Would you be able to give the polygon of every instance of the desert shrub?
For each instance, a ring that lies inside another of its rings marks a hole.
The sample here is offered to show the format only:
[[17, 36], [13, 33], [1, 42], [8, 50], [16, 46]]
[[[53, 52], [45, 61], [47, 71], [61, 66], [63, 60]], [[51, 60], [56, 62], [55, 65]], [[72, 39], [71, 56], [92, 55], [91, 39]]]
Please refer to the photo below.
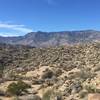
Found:
[[52, 78], [54, 74], [52, 71], [48, 69], [49, 70], [46, 70], [42, 76], [42, 79]]
[[80, 98], [84, 98], [88, 93], [88, 91], [86, 90], [82, 90], [79, 94]]
[[86, 79], [90, 79], [94, 78], [96, 74], [90, 70], [86, 69], [81, 69], [79, 75], [80, 78], [86, 80]]
[[22, 81], [17, 81], [19, 82], [15, 83], [14, 82], [9, 85], [7, 89], [7, 93], [11, 95], [21, 95], [24, 91], [26, 93], [28, 88], [32, 87], [31, 86], [27, 84]]
[[31, 88], [31, 86], [30, 85], [25, 83], [26, 82], [20, 81], [18, 81], [17, 84], [19, 87], [27, 89], [27, 88]]
[[50, 89], [46, 91], [43, 95], [43, 96], [42, 100], [62, 100], [62, 97], [60, 93], [59, 92], [55, 92], [54, 89]]
[[88, 85], [86, 85], [85, 88], [88, 92], [89, 93], [96, 93], [96, 86], [92, 84]]
[[50, 98], [52, 94], [52, 90], [47, 90], [43, 95], [43, 96], [42, 100], [50, 100]]
[[16, 83], [12, 83], [8, 86], [7, 91], [7, 93], [10, 94], [14, 95], [18, 95], [20, 91], [18, 88]]
[[100, 89], [97, 88], [96, 85], [92, 84], [88, 84], [90, 85], [86, 85], [85, 88], [88, 92], [89, 93], [100, 93]]
[[68, 75], [68, 79], [75, 79], [79, 78], [80, 80], [85, 81], [87, 79], [91, 79], [95, 77], [96, 75], [96, 73], [92, 71], [87, 68], [84, 68], [79, 71], [77, 72], [70, 72]]
[[62, 70], [61, 69], [57, 69], [56, 71], [55, 69], [55, 74], [57, 77], [61, 75], [62, 74]]
[[20, 78], [20, 77], [15, 71], [11, 71], [9, 74], [9, 78], [13, 80], [21, 79]]

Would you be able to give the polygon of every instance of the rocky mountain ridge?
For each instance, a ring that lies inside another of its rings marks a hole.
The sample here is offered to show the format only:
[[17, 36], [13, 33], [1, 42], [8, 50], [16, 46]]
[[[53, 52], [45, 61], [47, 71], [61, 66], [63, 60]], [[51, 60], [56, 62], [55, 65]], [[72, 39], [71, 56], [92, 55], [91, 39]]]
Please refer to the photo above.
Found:
[[15, 44], [23, 45], [27, 45], [35, 47], [51, 47], [65, 45], [73, 44], [82, 43], [90, 42], [99, 41], [100, 39], [100, 31], [90, 30], [83, 30], [81, 31], [69, 31], [53, 32], [41, 32], [43, 31], [33, 32], [29, 33], [24, 36], [14, 37], [0, 37], [0, 43], [4, 43], [16, 45]]

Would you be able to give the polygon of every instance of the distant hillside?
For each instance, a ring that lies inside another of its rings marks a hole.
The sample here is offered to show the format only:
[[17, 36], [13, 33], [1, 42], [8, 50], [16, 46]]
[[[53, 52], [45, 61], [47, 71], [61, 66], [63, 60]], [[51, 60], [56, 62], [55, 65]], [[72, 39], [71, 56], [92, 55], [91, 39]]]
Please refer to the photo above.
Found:
[[24, 36], [14, 37], [0, 37], [0, 43], [14, 44], [27, 45], [37, 47], [42, 47], [57, 46], [71, 44], [80, 43], [91, 42], [95, 41], [99, 41], [100, 39], [100, 31], [88, 30], [84, 30], [82, 31], [72, 31], [56, 32], [43, 32], [39, 31], [37, 32], [33, 32], [29, 33]]
[[[60, 67], [61, 66], [70, 68], [73, 67], [81, 67], [83, 62], [86, 66], [87, 62], [91, 64], [98, 61], [100, 58], [100, 43], [96, 43], [96, 42], [94, 43], [83, 44], [79, 44], [72, 46], [62, 46], [46, 48], [36, 48], [25, 46], [16, 45], [16, 46], [4, 44], [0, 44], [0, 65], [3, 65], [5, 68], [8, 67], [12, 69], [13, 68], [21, 67], [26, 68], [36, 67], [40, 65], [42, 66], [55, 64]], [[75, 61], [80, 61], [80, 64], [75, 63]]]

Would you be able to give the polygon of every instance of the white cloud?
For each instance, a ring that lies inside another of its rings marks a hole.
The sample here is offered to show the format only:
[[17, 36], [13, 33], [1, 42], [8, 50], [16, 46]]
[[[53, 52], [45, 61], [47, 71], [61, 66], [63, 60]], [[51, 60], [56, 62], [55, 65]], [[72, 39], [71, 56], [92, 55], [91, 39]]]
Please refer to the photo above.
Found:
[[6, 37], [10, 36], [8, 37], [17, 36], [21, 36], [17, 34], [19, 33], [6, 32], [0, 32], [0, 36]]
[[32, 32], [33, 30], [29, 28], [28, 29], [25, 25], [15, 24], [8, 23], [2, 22], [0, 22], [0, 29], [8, 29], [12, 31], [20, 32], [25, 33]]

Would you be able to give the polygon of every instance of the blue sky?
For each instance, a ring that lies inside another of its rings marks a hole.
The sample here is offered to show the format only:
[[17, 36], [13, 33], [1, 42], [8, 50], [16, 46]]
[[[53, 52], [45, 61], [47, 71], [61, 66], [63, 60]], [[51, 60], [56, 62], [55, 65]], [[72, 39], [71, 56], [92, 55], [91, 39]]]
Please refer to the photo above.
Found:
[[76, 30], [80, 30], [91, 29], [100, 30], [100, 0], [0, 0], [0, 35], [7, 36], [14, 36], [23, 35], [29, 32], [34, 31], [59, 31]]

